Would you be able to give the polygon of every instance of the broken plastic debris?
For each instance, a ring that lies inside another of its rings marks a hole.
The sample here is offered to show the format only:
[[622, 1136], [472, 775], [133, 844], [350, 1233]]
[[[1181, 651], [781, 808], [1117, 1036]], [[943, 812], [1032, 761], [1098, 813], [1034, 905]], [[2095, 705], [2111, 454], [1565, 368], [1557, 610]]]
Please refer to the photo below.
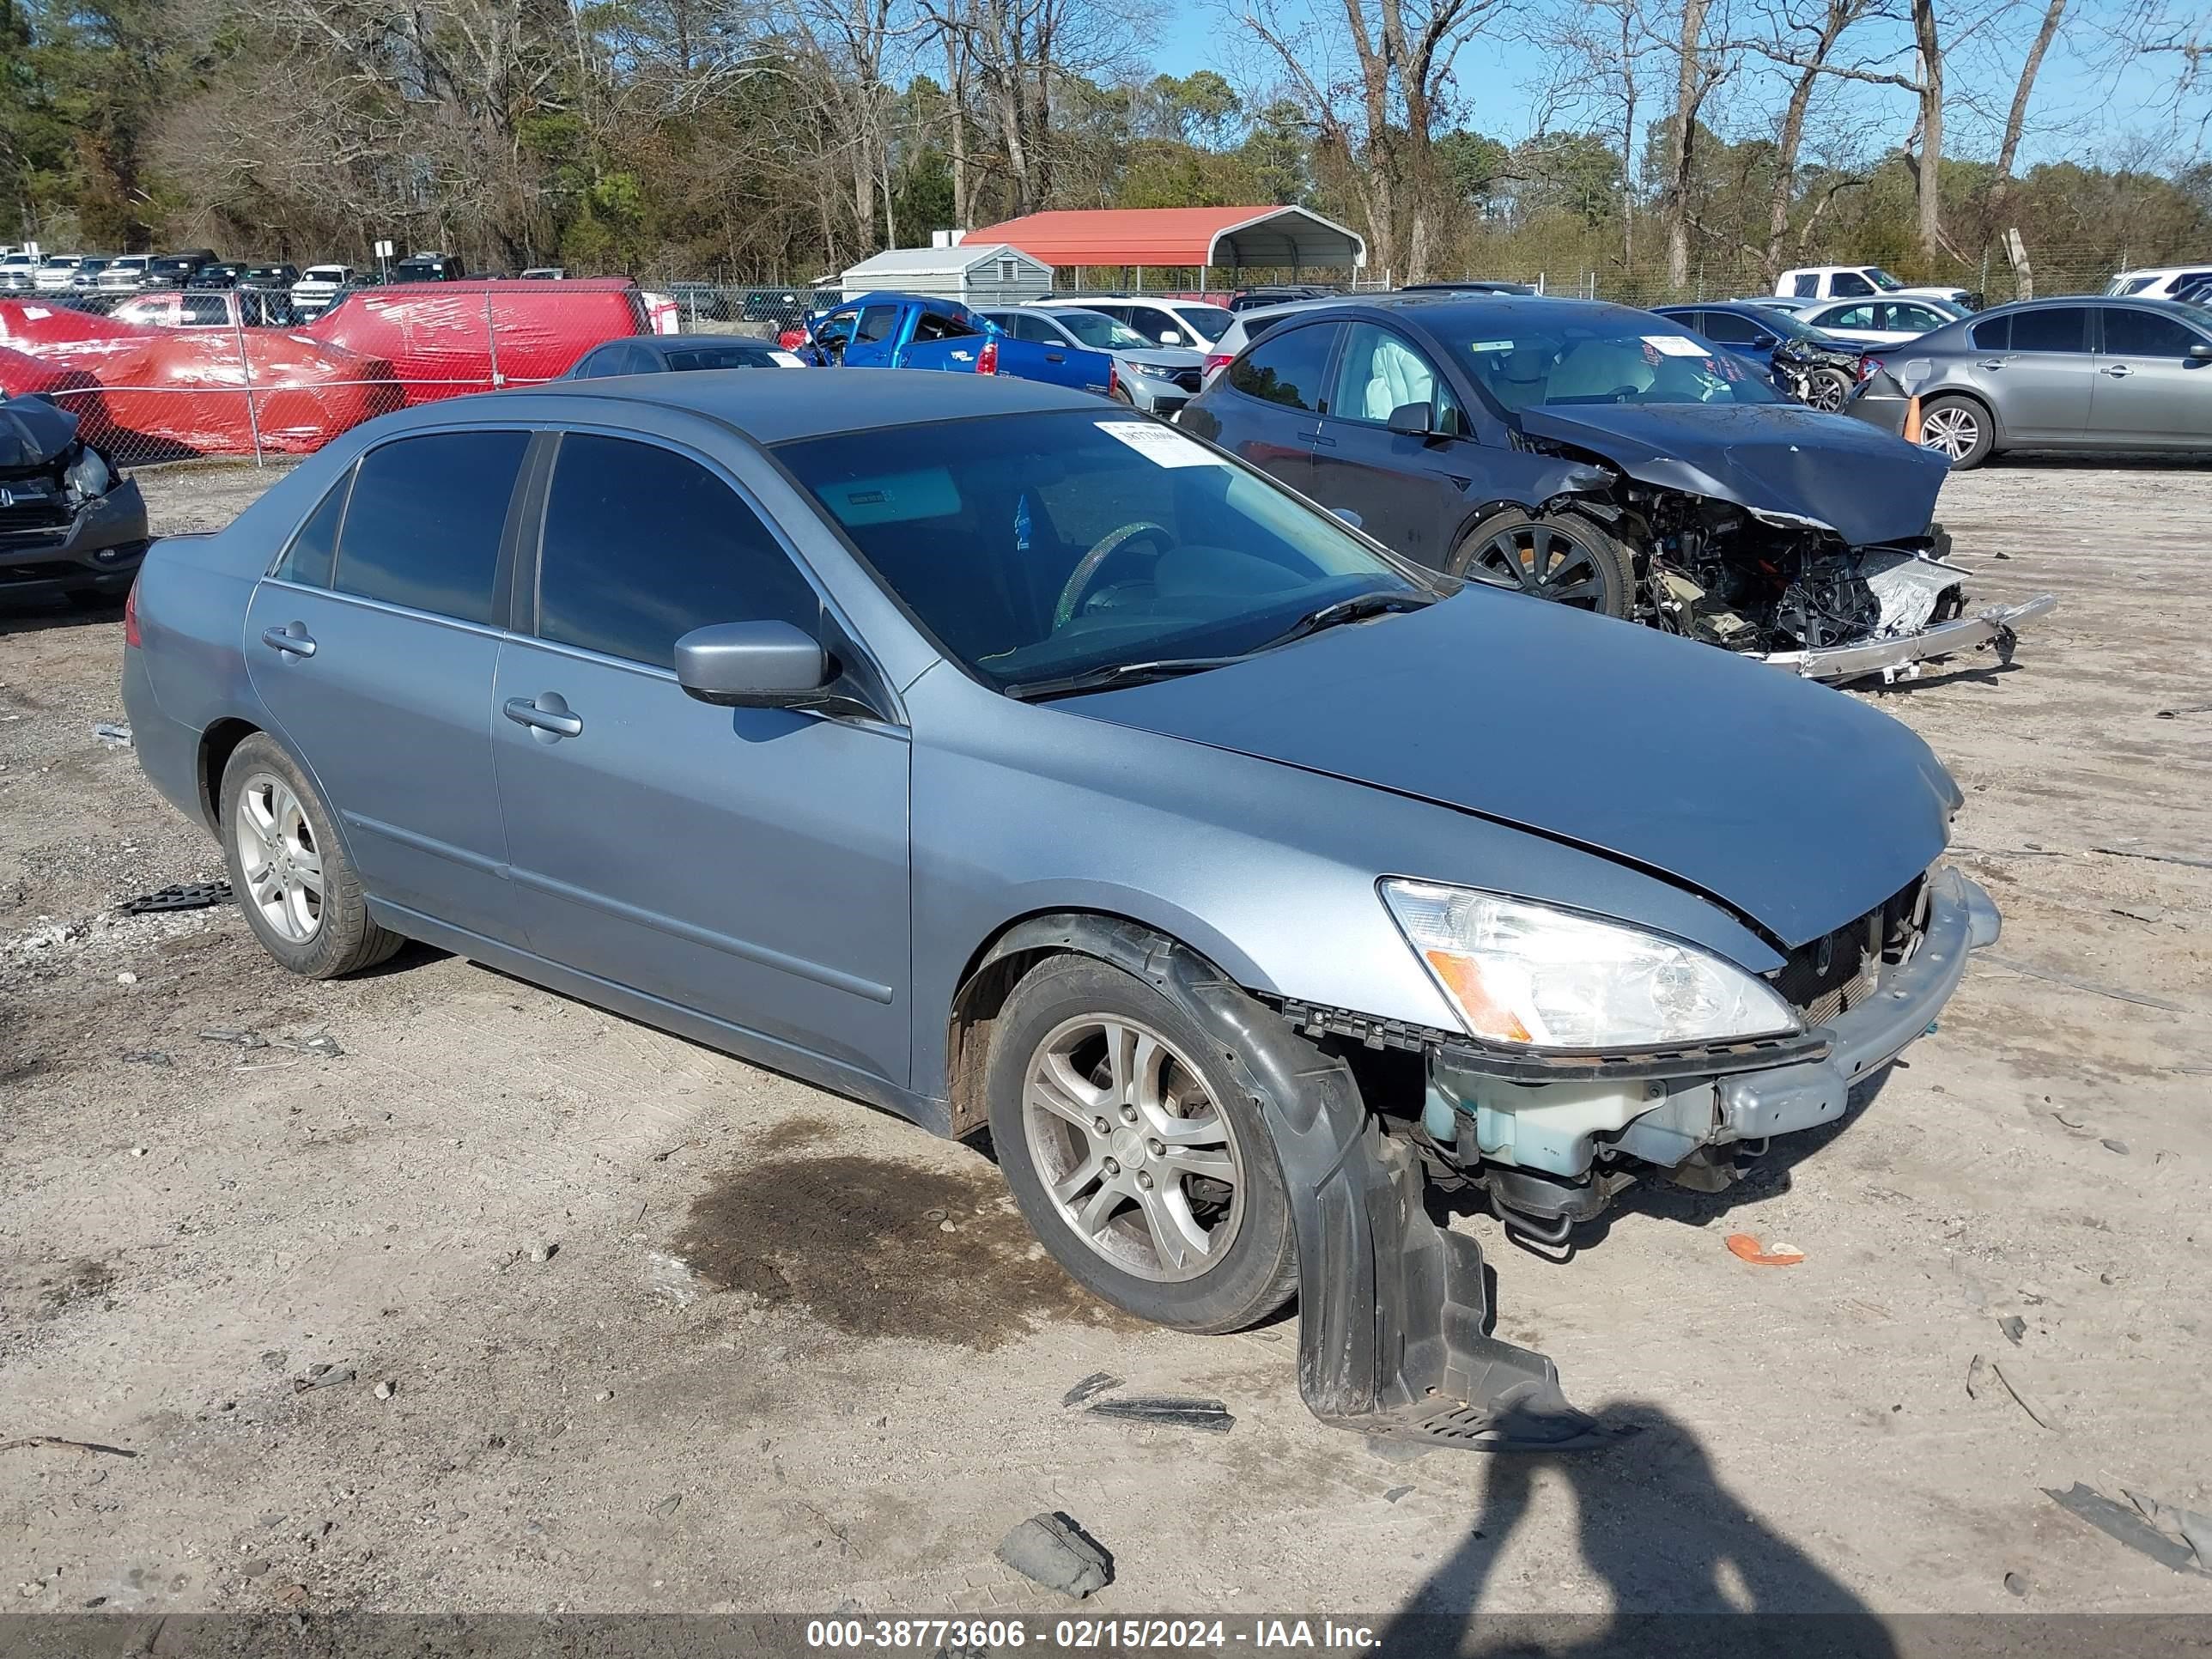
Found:
[[227, 879], [205, 883], [174, 884], [126, 901], [118, 908], [124, 914], [131, 915], [208, 908], [229, 902], [233, 893]]
[[1989, 1369], [2023, 1411], [2040, 1426], [2056, 1432], [2057, 1422], [2009, 1376], [1997, 1362], [1990, 1361]]
[[2015, 1346], [2022, 1342], [2026, 1328], [2026, 1321], [2016, 1314], [2000, 1317], [1996, 1322], [2001, 1331]]
[[2212, 1571], [2212, 1516], [2168, 1504], [2131, 1490], [2124, 1489], [2124, 1494], [2148, 1522], [2161, 1534], [2179, 1537], [2192, 1551], [2200, 1571]]
[[240, 1030], [211, 1029], [200, 1031], [198, 1035], [202, 1040], [232, 1044], [249, 1050], [268, 1046], [266, 1038], [257, 1031]]
[[1062, 1406], [1073, 1407], [1082, 1403], [1097, 1395], [1122, 1385], [1122, 1379], [1109, 1372], [1097, 1371], [1081, 1379], [1062, 1396]]
[[2178, 1572], [2209, 1577], [2188, 1544], [2170, 1538], [2146, 1522], [2135, 1510], [2114, 1502], [2078, 1481], [2064, 1492], [2053, 1488], [2041, 1488], [2052, 1501], [2113, 1539]]
[[1087, 1415], [1139, 1424], [1189, 1428], [1208, 1432], [1228, 1433], [1235, 1422], [1224, 1402], [1217, 1399], [1167, 1396], [1134, 1396], [1101, 1401], [1088, 1407]]
[[1111, 1558], [1065, 1515], [1051, 1513], [1035, 1516], [1008, 1532], [994, 1553], [997, 1559], [1024, 1576], [1079, 1601], [1111, 1582]]
[[1769, 1246], [1763, 1246], [1759, 1239], [1750, 1234], [1730, 1234], [1725, 1241], [1728, 1250], [1749, 1264], [1767, 1267], [1787, 1267], [1801, 1264], [1805, 1259], [1805, 1254], [1795, 1246], [1778, 1241]]
[[131, 728], [127, 725], [111, 722], [99, 722], [94, 725], [94, 732], [96, 738], [106, 744], [116, 747], [131, 746], [133, 741]]

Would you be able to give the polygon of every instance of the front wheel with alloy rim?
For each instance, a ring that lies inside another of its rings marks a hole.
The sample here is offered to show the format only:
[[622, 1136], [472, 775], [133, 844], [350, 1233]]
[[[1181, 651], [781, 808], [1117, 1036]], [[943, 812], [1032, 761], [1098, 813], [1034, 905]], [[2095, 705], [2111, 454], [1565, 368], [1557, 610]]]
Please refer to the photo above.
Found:
[[361, 883], [333, 830], [330, 811], [301, 768], [267, 735], [255, 732], [237, 745], [223, 771], [220, 799], [220, 825], [231, 886], [248, 924], [263, 946], [286, 969], [307, 977], [329, 978], [359, 970], [389, 957], [404, 940], [370, 919]]
[[1634, 560], [1629, 550], [1594, 523], [1572, 514], [1533, 514], [1522, 509], [1509, 509], [1483, 519], [1462, 541], [1448, 567], [1451, 574], [1611, 617], [1627, 617], [1632, 614], [1635, 590]]
[[1980, 405], [1967, 398], [1952, 397], [1931, 398], [1923, 406], [1919, 444], [1944, 456], [1954, 471], [1967, 470], [1985, 459], [1992, 449], [1994, 434], [1990, 417]]
[[1824, 368], [1814, 369], [1807, 377], [1805, 404], [1820, 412], [1840, 412], [1845, 405], [1852, 384], [1850, 379], [1842, 370]]
[[993, 1144], [1015, 1200], [1040, 1241], [1071, 1275], [1103, 1299], [1137, 1316], [1177, 1329], [1211, 1333], [1241, 1329], [1280, 1309], [1296, 1286], [1296, 1253], [1289, 1202], [1262, 1115], [1222, 1067], [1220, 1043], [1153, 987], [1101, 961], [1074, 955], [1049, 957], [1023, 977], [994, 1023], [985, 1079]]

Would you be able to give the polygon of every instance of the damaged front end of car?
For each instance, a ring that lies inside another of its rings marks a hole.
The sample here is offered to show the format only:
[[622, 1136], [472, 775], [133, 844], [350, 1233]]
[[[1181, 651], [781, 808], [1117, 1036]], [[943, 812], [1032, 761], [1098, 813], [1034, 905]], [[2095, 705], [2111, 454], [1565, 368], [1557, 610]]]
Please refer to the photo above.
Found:
[[107, 599], [126, 590], [148, 546], [147, 512], [137, 483], [123, 474], [106, 453], [80, 437], [78, 417], [40, 396], [0, 398], [0, 590]]
[[1801, 410], [1726, 410], [1702, 430], [1677, 417], [1663, 433], [1607, 410], [1524, 410], [1522, 443], [1576, 465], [1547, 511], [1586, 514], [1633, 553], [1638, 581], [1633, 619], [1823, 681], [1913, 678], [1927, 660], [1986, 649], [2009, 662], [2020, 628], [2056, 608], [2053, 594], [2011, 604], [1974, 605], [1966, 587], [1972, 573], [1952, 562], [1950, 538], [1931, 515], [1948, 468], [1940, 459], [1856, 423]]

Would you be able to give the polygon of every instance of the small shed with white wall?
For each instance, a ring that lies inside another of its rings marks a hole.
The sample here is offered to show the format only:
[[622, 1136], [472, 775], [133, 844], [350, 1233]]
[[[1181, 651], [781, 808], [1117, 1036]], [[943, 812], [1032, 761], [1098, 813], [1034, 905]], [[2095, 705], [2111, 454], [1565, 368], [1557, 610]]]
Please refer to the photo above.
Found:
[[1051, 289], [1054, 272], [1042, 261], [1007, 244], [969, 244], [894, 250], [878, 254], [843, 271], [841, 280], [842, 295], [849, 300], [872, 291], [895, 290], [953, 300], [977, 307], [1017, 305], [1044, 297]]

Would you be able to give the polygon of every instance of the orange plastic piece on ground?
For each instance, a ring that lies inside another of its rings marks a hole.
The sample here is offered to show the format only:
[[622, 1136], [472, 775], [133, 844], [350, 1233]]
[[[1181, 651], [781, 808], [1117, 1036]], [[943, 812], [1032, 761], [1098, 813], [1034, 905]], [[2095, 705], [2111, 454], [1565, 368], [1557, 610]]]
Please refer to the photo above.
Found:
[[1729, 1235], [1725, 1242], [1729, 1251], [1741, 1259], [1753, 1265], [1770, 1267], [1784, 1267], [1797, 1265], [1806, 1260], [1804, 1253], [1787, 1244], [1778, 1243], [1770, 1251], [1753, 1236], [1739, 1233]]

